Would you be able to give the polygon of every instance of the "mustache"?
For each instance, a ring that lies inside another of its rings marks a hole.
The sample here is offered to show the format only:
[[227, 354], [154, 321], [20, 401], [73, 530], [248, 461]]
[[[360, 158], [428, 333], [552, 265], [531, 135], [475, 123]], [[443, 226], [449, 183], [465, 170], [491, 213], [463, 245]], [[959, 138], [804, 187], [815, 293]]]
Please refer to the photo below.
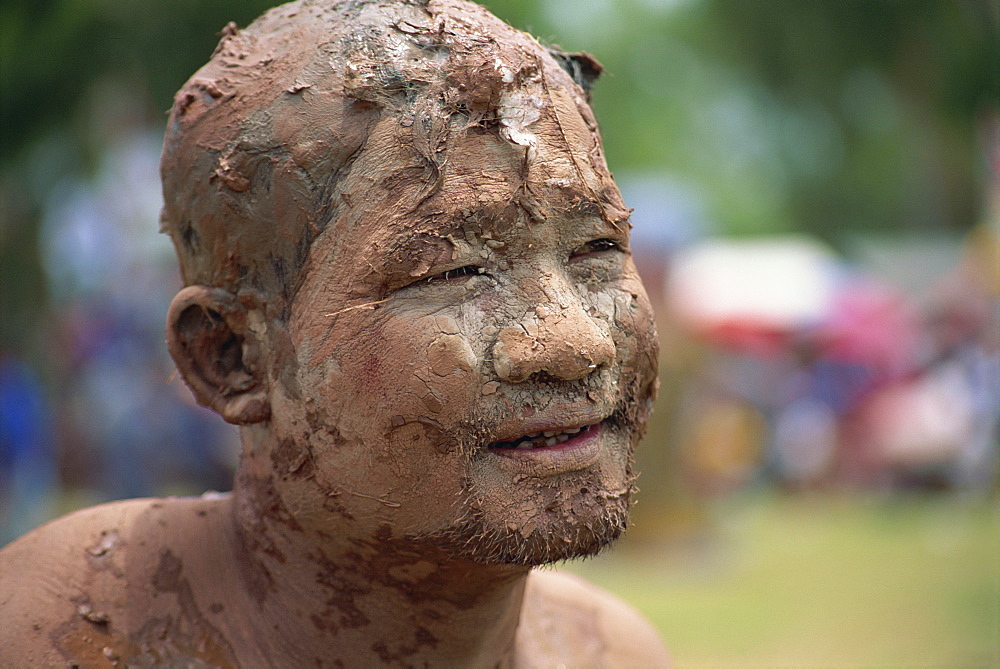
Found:
[[419, 424], [436, 450], [443, 454], [458, 455], [468, 460], [484, 456], [489, 446], [497, 441], [503, 427], [527, 420], [519, 414], [542, 414], [557, 407], [589, 405], [608, 428], [619, 433], [632, 435], [632, 447], [636, 444], [644, 431], [656, 392], [656, 379], [633, 369], [625, 370], [605, 369], [583, 379], [569, 381], [557, 379], [540, 374], [520, 383], [504, 383], [490, 395], [486, 396], [466, 415], [446, 424], [426, 415], [412, 417], [395, 416], [391, 424], [389, 438], [399, 429], [409, 425]]
[[[518, 384], [511, 384], [511, 390], [499, 389], [493, 397], [501, 398], [479, 408], [468, 419], [459, 421], [450, 429], [440, 428], [444, 448], [470, 458], [484, 455], [488, 446], [495, 443], [501, 427], [522, 419], [516, 413], [526, 410], [536, 414], [544, 413], [554, 406], [589, 402], [604, 419], [603, 423], [613, 431], [639, 435], [649, 414], [647, 397], [649, 390], [642, 387], [638, 373], [624, 378], [608, 374], [601, 377], [570, 381], [540, 379]], [[505, 402], [502, 398], [523, 400], [511, 403]]]

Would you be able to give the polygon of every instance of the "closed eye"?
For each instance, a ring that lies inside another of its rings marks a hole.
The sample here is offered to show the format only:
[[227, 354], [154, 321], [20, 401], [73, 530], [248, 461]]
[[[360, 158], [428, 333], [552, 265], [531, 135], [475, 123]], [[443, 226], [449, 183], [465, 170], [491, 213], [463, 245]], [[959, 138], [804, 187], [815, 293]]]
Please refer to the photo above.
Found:
[[427, 283], [447, 281], [485, 274], [485, 268], [472, 265], [467, 265], [458, 268], [445, 271], [426, 278], [421, 281]]
[[583, 259], [603, 253], [611, 251], [619, 252], [624, 251], [624, 246], [617, 241], [609, 238], [600, 238], [588, 242], [582, 245], [573, 251], [570, 256], [570, 261]]

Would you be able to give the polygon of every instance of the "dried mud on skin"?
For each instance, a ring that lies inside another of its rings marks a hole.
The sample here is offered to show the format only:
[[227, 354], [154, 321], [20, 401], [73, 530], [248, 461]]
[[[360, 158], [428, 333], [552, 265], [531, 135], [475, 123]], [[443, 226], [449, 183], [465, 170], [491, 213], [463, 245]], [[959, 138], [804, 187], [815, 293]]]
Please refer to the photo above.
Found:
[[[192, 308], [179, 322], [195, 356], [227, 347], [241, 375], [220, 394], [227, 402], [258, 383], [271, 404], [242, 426], [244, 451], [233, 497], [129, 504], [78, 516], [72, 534], [88, 547], [60, 552], [69, 585], [39, 607], [63, 617], [46, 632], [62, 660], [87, 666], [152, 666], [184, 657], [196, 666], [262, 666], [280, 661], [319, 666], [455, 664], [512, 666], [572, 657], [584, 647], [597, 654], [646, 643], [648, 633], [619, 630], [602, 595], [575, 585], [575, 601], [526, 578], [529, 566], [596, 552], [624, 531], [633, 488], [632, 451], [645, 426], [656, 390], [657, 347], [650, 306], [627, 250], [628, 213], [604, 160], [587, 90], [601, 68], [592, 58], [546, 49], [476, 6], [457, 0], [292, 3], [270, 11], [244, 31], [229, 25], [211, 60], [177, 93], [161, 162], [165, 196], [162, 227], [174, 240], [185, 283], [231, 292], [244, 340], [260, 343], [259, 355], [226, 334], [226, 319]], [[487, 446], [524, 435], [516, 426], [544, 414], [569, 427], [602, 421], [602, 456], [594, 465], [562, 473], [516, 472]], [[239, 404], [225, 419], [241, 423]], [[455, 647], [478, 652], [458, 659]]]
[[[235, 292], [289, 297], [313, 238], [333, 221], [350, 226], [353, 210], [385, 199], [385, 213], [398, 223], [447, 216], [459, 226], [464, 205], [451, 197], [438, 198], [433, 207], [420, 207], [442, 187], [450, 149], [462, 136], [480, 131], [505, 138], [516, 155], [482, 156], [478, 171], [497, 177], [492, 200], [516, 203], [537, 217], [544, 216], [525, 177], [534, 170], [537, 180], [579, 184], [602, 208], [598, 214], [619, 225], [628, 215], [607, 172], [585, 95], [537, 42], [478, 9], [459, 2], [340, 3], [344, 18], [330, 24], [331, 3], [307, 3], [275, 8], [244, 31], [229, 29], [210, 62], [177, 93], [161, 167], [167, 196], [162, 225], [175, 239], [186, 282], [224, 287]], [[576, 144], [571, 160], [537, 165], [537, 142], [562, 139], [561, 119], [577, 126], [582, 118], [591, 136]], [[356, 157], [372, 150], [384, 152], [387, 168], [377, 175], [352, 174]], [[587, 56], [558, 55], [587, 81], [600, 67]], [[379, 121], [393, 127], [389, 137], [371, 137]], [[318, 44], [315, 50], [300, 48], [302, 44]]]

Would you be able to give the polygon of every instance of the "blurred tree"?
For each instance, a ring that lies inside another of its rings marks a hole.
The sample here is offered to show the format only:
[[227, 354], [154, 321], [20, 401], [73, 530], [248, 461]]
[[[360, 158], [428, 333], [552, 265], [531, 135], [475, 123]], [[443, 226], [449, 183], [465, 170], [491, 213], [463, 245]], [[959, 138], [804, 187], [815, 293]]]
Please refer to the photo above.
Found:
[[614, 168], [667, 171], [701, 189], [721, 231], [807, 230], [833, 241], [844, 231], [966, 230], [977, 220], [985, 172], [983, 126], [996, 114], [998, 98], [998, 5], [988, 0], [891, 2], [799, 0], [740, 2], [731, 0], [631, 0], [605, 4], [614, 9], [600, 29], [580, 31], [583, 47], [597, 51], [612, 73], [596, 92], [596, 103]]
[[[720, 38], [714, 42], [715, 52], [733, 67], [742, 67], [768, 90], [775, 101], [792, 115], [794, 134], [794, 119], [820, 114], [840, 145], [838, 169], [799, 169], [790, 172], [796, 181], [788, 199], [796, 227], [826, 236], [841, 230], [967, 230], [976, 220], [982, 203], [979, 196], [985, 171], [982, 127], [998, 101], [998, 6], [995, 2], [919, 0], [904, 2], [871, 2], [864, 0], [829, 2], [785, 0], [751, 3], [711, 0], [710, 10]], [[785, 158], [795, 167], [794, 146], [787, 146]]]
[[[966, 230], [976, 221], [986, 171], [980, 145], [985, 141], [981, 126], [996, 115], [998, 96], [998, 9], [995, 0], [938, 1], [710, 0], [490, 0], [484, 3], [504, 19], [566, 49], [594, 52], [609, 69], [594, 95], [612, 168], [621, 175], [641, 173], [684, 184], [704, 200], [718, 230], [737, 233], [806, 230], [833, 241], [844, 231]], [[140, 112], [147, 124], [161, 124], [174, 92], [210, 55], [220, 30], [229, 20], [243, 26], [273, 2], [269, 0], [5, 0], [0, 6], [0, 308], [5, 316], [0, 340], [16, 330], [26, 333], [45, 297], [35, 234], [41, 204], [63, 175], [84, 172], [94, 164], [105, 140], [84, 119], [122, 113], [101, 91], [125, 86], [148, 106]]]
[[96, 164], [108, 138], [94, 133], [88, 117], [103, 114], [113, 117], [103, 127], [114, 127], [123, 108], [114, 97], [100, 96], [122, 86], [129, 87], [131, 100], [146, 101], [147, 106], [130, 125], [162, 123], [174, 92], [209, 56], [218, 39], [217, 32], [230, 20], [245, 24], [273, 3], [260, 0], [215, 0], [209, 4], [190, 0], [5, 0], [0, 6], [0, 202], [0, 329], [0, 343], [19, 348], [38, 346], [37, 329], [46, 302], [45, 279], [38, 252], [38, 225], [43, 203], [67, 176], [86, 172]]
[[73, 122], [73, 115], [93, 83], [112, 75], [143, 89], [141, 96], [151, 100], [156, 109], [167, 111], [174, 92], [191, 73], [207, 60], [218, 40], [217, 34], [229, 20], [244, 25], [273, 3], [266, 0], [215, 0], [209, 4], [192, 0], [47, 0], [6, 0], [0, 8], [0, 91], [0, 134], [0, 153], [5, 163], [18, 157], [23, 149], [58, 127]]

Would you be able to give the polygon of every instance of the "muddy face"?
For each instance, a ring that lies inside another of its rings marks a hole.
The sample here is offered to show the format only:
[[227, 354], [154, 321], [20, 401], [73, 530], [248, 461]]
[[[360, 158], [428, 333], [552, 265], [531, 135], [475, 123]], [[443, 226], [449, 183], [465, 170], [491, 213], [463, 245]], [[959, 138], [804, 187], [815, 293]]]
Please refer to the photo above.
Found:
[[[631, 454], [654, 393], [656, 344], [651, 311], [628, 251], [627, 225], [616, 187], [581, 158], [595, 137], [573, 105], [565, 104], [559, 115], [563, 136], [535, 142], [530, 168], [525, 170], [525, 149], [480, 128], [452, 127], [441, 185], [433, 195], [406, 181], [406, 166], [416, 164], [410, 150], [394, 141], [399, 119], [387, 118], [377, 125], [344, 190], [349, 212], [314, 242], [287, 329], [288, 373], [275, 377], [272, 428], [278, 440], [301, 445], [278, 488], [303, 526], [332, 534], [432, 544], [476, 560], [536, 564], [597, 551], [624, 529], [632, 484]], [[543, 111], [539, 129], [557, 114]]]
[[[372, 2], [302, 2], [275, 9], [244, 31], [226, 36], [211, 61], [178, 94], [164, 154], [165, 226], [174, 236], [187, 281], [224, 289], [249, 310], [246, 321], [267, 373], [267, 411], [248, 412], [240, 402], [224, 403], [232, 421], [253, 425], [242, 474], [267, 487], [245, 495], [265, 500], [248, 515], [288, 515], [292, 528], [355, 541], [390, 541], [442, 547], [450, 553], [482, 560], [533, 564], [595, 551], [623, 530], [632, 484], [630, 457], [655, 393], [656, 347], [650, 308], [629, 255], [627, 210], [606, 167], [584, 85], [600, 68], [591, 58], [550, 52], [473, 4], [458, 0]], [[226, 382], [212, 387], [227, 398], [243, 385]]]

